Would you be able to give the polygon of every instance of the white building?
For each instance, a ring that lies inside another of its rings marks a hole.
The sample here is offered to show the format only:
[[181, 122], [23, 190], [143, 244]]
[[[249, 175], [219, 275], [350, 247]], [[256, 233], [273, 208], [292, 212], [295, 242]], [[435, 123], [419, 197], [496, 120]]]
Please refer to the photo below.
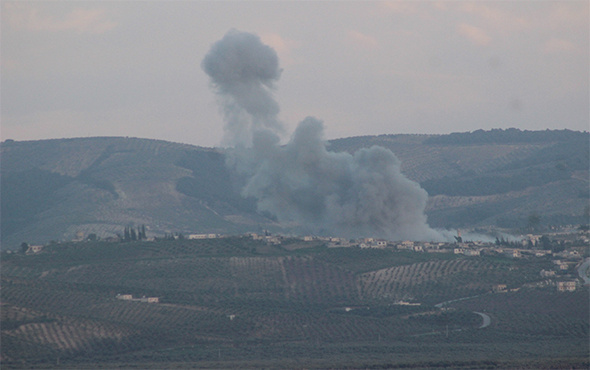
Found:
[[557, 287], [558, 291], [563, 292], [570, 291], [575, 291], [576, 289], [576, 281], [563, 281], [557, 283]]
[[217, 234], [190, 234], [188, 237], [188, 239], [213, 239], [217, 238]]

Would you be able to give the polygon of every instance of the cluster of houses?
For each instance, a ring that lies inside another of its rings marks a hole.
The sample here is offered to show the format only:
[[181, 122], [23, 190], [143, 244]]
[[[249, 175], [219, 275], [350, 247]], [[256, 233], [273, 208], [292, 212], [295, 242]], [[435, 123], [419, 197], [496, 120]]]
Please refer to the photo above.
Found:
[[[574, 291], [580, 285], [577, 279], [571, 279], [567, 273], [572, 271], [583, 262], [583, 257], [578, 250], [570, 248], [560, 252], [555, 253], [550, 250], [538, 249], [528, 249], [523, 247], [532, 243], [536, 244], [541, 237], [537, 235], [528, 235], [522, 241], [523, 248], [509, 247], [478, 241], [471, 241], [467, 242], [459, 241], [452, 243], [446, 242], [423, 242], [409, 241], [391, 242], [375, 238], [349, 239], [333, 237], [302, 236], [301, 240], [305, 242], [322, 241], [330, 248], [358, 247], [364, 249], [369, 248], [412, 251], [422, 253], [446, 253], [459, 254], [467, 256], [498, 255], [514, 258], [550, 257], [555, 267], [551, 270], [541, 270], [540, 276], [550, 279], [548, 285], [556, 286], [559, 292]], [[281, 244], [282, 237], [265, 233], [265, 235], [249, 234], [253, 240], [262, 240], [275, 245]], [[493, 290], [498, 293], [512, 291], [503, 284], [498, 284]], [[565, 278], [571, 280], [561, 280]]]
[[[525, 248], [532, 245], [539, 245], [540, 235], [527, 235], [521, 241], [522, 249], [514, 242], [508, 247], [494, 243], [475, 241], [464, 242], [458, 235], [456, 242], [433, 242], [401, 241], [393, 242], [381, 239], [371, 238], [351, 239], [336, 237], [328, 237], [307, 235], [299, 238], [302, 242], [323, 242], [329, 248], [335, 248], [358, 247], [364, 249], [374, 248], [417, 252], [422, 253], [446, 253], [459, 254], [467, 256], [500, 255], [512, 258], [523, 258], [546, 257], [551, 258], [555, 268], [548, 270], [541, 270], [540, 275], [550, 280], [552, 285], [556, 285], [558, 291], [574, 291], [578, 285], [577, 280], [555, 281], [562, 280], [583, 263], [583, 257], [577, 248], [566, 248], [560, 252], [554, 252], [550, 250]], [[280, 245], [288, 238], [265, 231], [261, 233], [251, 233], [244, 235], [255, 240], [264, 242], [270, 245]], [[185, 239], [196, 240], [213, 239], [222, 238], [227, 236], [211, 233], [189, 234]], [[153, 303], [158, 303], [158, 297], [150, 297], [134, 298], [128, 294], [118, 294], [117, 299]], [[28, 255], [37, 254], [44, 250], [42, 245], [29, 245], [23, 252]], [[500, 285], [495, 291], [500, 292], [506, 291]], [[293, 236], [287, 239], [293, 240]]]

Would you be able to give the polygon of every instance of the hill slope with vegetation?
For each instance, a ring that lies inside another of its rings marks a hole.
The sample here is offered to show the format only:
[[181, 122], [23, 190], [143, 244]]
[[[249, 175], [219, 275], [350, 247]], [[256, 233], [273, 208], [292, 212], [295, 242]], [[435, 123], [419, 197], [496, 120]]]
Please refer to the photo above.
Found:
[[[51, 240], [69, 240], [94, 234], [103, 238], [123, 233], [124, 227], [146, 225], [149, 236], [167, 233], [211, 233], [232, 234], [265, 229], [285, 231], [271, 219], [257, 213], [254, 201], [240, 197], [240, 180], [226, 168], [224, 153], [220, 150], [146, 139], [104, 137], [16, 142], [9, 139], [1, 144], [1, 248], [17, 248], [22, 242], [45, 243]], [[510, 129], [439, 135], [381, 135], [334, 140], [328, 143], [329, 150], [353, 152], [361, 148], [379, 145], [390, 149], [402, 160], [402, 172], [425, 188], [430, 195], [426, 211], [431, 226], [444, 228], [496, 226], [505, 227], [525, 226], [531, 215], [539, 218], [541, 224], [587, 224], [589, 195], [589, 134], [569, 131], [525, 131]]]
[[385, 135], [349, 138], [331, 141], [331, 150], [351, 152], [363, 147], [378, 145], [392, 150], [402, 162], [402, 171], [411, 179], [420, 183], [430, 196], [427, 211], [430, 226], [448, 228], [482, 226], [493, 226], [506, 227], [525, 226], [530, 215], [541, 217], [541, 223], [558, 225], [587, 223], [590, 197], [589, 182], [590, 135], [586, 132], [576, 132], [567, 130], [523, 131], [517, 129], [497, 130], [487, 131], [480, 130], [468, 133], [457, 133], [446, 135]]
[[[217, 150], [161, 141], [129, 138], [86, 138], [21, 142], [3, 142], [2, 147], [1, 209], [2, 215], [2, 245], [14, 246], [24, 241], [32, 243], [75, 239], [77, 235], [96, 234], [99, 238], [122, 234], [125, 227], [145, 225], [151, 235], [179, 232], [239, 233], [250, 229], [252, 223], [265, 222], [263, 218], [256, 215], [252, 205], [245, 204], [231, 183], [222, 155]], [[241, 225], [243, 219], [247, 226]]]

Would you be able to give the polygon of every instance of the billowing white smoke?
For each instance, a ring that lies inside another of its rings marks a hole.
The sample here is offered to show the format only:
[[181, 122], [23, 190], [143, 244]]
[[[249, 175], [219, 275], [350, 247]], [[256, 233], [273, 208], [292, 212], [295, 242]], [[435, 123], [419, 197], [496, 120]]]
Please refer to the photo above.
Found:
[[400, 171], [400, 162], [390, 150], [375, 146], [369, 149], [361, 149], [354, 154], [329, 152], [323, 139], [323, 126], [321, 121], [308, 116], [300, 123], [288, 143], [281, 147], [279, 134], [285, 132], [278, 118], [279, 107], [272, 95], [272, 90], [281, 73], [277, 56], [273, 49], [263, 44], [257, 35], [232, 30], [212, 46], [201, 65], [210, 78], [213, 86], [221, 100], [226, 126], [226, 143], [235, 146], [232, 156], [232, 164], [248, 179], [242, 195], [257, 198], [259, 210], [269, 212], [282, 222], [294, 222], [309, 230], [347, 237], [380, 237], [389, 239], [438, 240], [445, 238], [427, 225], [424, 210], [428, 195], [418, 184], [407, 179]]

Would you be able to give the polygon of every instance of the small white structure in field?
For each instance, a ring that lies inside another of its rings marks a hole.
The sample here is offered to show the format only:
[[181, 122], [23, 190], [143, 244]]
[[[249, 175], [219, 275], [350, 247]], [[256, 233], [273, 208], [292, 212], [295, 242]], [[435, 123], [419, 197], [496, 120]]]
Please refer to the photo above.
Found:
[[217, 234], [190, 234], [188, 237], [188, 239], [213, 239], [217, 238]]
[[136, 302], [153, 303], [159, 303], [159, 297], [149, 297], [135, 298], [130, 294], [117, 294], [116, 298], [122, 300], [132, 301]]
[[43, 250], [43, 246], [41, 245], [32, 245], [30, 246], [29, 246], [25, 253], [28, 254], [35, 254], [40, 252]]
[[481, 254], [479, 249], [467, 249], [464, 251], [464, 255], [469, 256], [480, 256], [480, 254]]

